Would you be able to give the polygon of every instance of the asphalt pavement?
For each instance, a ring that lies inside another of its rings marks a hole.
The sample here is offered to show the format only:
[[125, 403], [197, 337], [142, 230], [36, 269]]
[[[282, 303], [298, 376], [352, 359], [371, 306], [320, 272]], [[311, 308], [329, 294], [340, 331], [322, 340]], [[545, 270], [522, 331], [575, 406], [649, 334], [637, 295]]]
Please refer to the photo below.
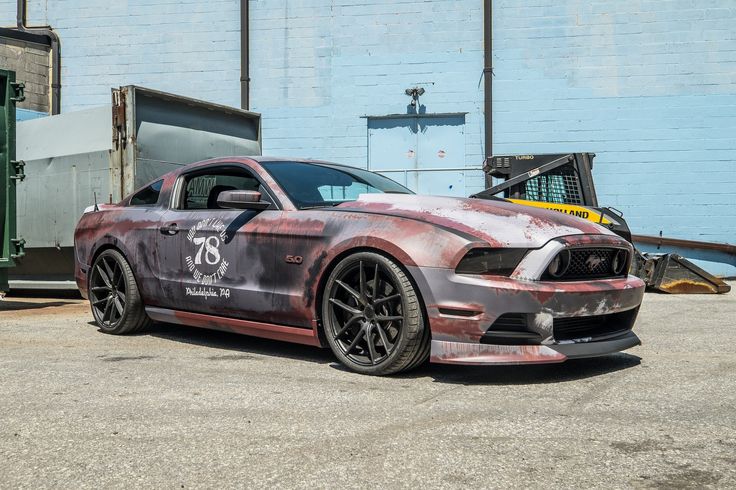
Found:
[[428, 365], [405, 375], [381, 378], [352, 374], [337, 364], [330, 351], [200, 329], [158, 324], [142, 334], [118, 338], [98, 332], [86, 302], [69, 298], [7, 297], [0, 304], [0, 488], [59, 488], [141, 487], [150, 488], [276, 487], [385, 488], [444, 487], [465, 488], [734, 488], [736, 479], [736, 292], [724, 295], [678, 296], [647, 294], [635, 329], [644, 344], [623, 354], [546, 366], [464, 367]]

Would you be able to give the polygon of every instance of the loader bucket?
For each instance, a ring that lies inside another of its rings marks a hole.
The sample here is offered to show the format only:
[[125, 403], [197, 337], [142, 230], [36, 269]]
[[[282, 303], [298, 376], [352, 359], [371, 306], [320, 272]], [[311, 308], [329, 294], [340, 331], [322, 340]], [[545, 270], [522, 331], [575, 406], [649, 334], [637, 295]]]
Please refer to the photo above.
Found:
[[671, 253], [662, 255], [642, 254], [647, 262], [645, 268], [650, 274], [649, 280], [645, 280], [649, 288], [661, 292], [673, 294], [722, 294], [730, 291], [730, 286], [717, 277], [712, 275], [678, 254]]

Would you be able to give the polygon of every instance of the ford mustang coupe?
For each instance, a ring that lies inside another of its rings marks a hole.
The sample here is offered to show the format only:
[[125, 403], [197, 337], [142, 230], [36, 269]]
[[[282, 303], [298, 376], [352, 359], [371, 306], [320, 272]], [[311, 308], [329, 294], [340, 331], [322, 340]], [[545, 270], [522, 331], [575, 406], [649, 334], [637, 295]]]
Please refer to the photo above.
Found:
[[128, 334], [144, 328], [151, 320], [208, 328], [330, 348], [345, 366], [360, 373], [380, 375], [411, 369], [424, 362], [482, 365], [560, 362], [570, 358], [592, 357], [624, 350], [640, 343], [632, 328], [643, 296], [644, 282], [628, 274], [632, 253], [632, 245], [606, 229], [588, 221], [550, 211], [497, 201], [416, 195], [390, 179], [362, 169], [325, 162], [257, 157], [232, 157], [196, 163], [171, 172], [115, 204], [87, 208], [75, 231], [76, 281], [101, 331], [112, 334]]

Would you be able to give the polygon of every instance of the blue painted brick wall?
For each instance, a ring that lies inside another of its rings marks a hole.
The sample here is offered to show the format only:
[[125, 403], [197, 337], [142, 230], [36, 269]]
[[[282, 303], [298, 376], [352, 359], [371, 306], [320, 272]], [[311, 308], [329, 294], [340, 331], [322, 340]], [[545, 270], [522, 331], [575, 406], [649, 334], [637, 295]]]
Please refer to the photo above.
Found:
[[409, 1], [379, 0], [368, 1], [348, 0], [317, 1], [272, 0], [251, 2], [252, 35], [252, 103], [254, 109], [263, 113], [264, 152], [289, 156], [304, 156], [339, 161], [363, 167], [367, 165], [367, 116], [404, 113], [410, 100], [404, 93], [404, 89], [418, 85], [427, 89], [420, 101], [428, 112], [467, 112], [465, 135], [466, 151], [464, 165], [478, 167], [482, 164], [483, 96], [481, 80], [483, 53], [481, 2], [464, 0]]
[[[495, 0], [494, 5], [494, 153], [592, 151], [598, 154], [594, 171], [600, 202], [623, 210], [635, 233], [736, 243], [736, 32], [736, 4], [731, 0], [529, 0]], [[421, 100], [429, 112], [467, 112], [465, 165], [478, 167], [483, 156], [482, 71], [482, 2], [478, 0], [393, 1], [386, 0], [251, 0], [252, 33], [252, 108], [263, 113], [264, 152], [330, 159], [365, 167], [367, 148], [366, 116], [403, 112], [408, 101], [403, 89], [419, 84], [428, 90]], [[63, 109], [70, 110], [108, 102], [110, 86], [134, 83], [232, 105], [239, 104], [239, 2], [235, 0], [130, 0], [122, 3], [74, 0], [29, 0], [30, 22], [54, 25], [63, 41], [64, 76]], [[14, 24], [15, 0], [0, 0], [0, 25]]]
[[583, 151], [597, 152], [594, 171], [600, 203], [622, 209], [634, 232], [701, 240], [736, 243], [736, 29], [736, 3], [730, 0], [599, 0], [594, 2], [539, 0], [528, 2], [497, 0], [494, 4], [494, 131], [495, 153]]
[[[240, 100], [240, 29], [238, 0], [128, 0], [121, 2], [94, 0], [28, 0], [28, 24], [33, 25], [50, 24], [59, 34], [62, 44], [62, 112], [110, 103], [110, 87], [133, 84], [237, 106]], [[15, 25], [16, 0], [0, 0], [0, 26]]]

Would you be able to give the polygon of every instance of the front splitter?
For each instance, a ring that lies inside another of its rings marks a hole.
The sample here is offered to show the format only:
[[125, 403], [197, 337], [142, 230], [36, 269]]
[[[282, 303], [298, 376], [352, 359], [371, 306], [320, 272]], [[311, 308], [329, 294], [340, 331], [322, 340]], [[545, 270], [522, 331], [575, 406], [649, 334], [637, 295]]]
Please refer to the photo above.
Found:
[[595, 357], [619, 352], [641, 344], [639, 338], [632, 332], [628, 332], [620, 337], [603, 341], [579, 342], [545, 345], [498, 345], [432, 340], [431, 347], [430, 362], [446, 364], [469, 365], [501, 365], [558, 363], [569, 359]]

